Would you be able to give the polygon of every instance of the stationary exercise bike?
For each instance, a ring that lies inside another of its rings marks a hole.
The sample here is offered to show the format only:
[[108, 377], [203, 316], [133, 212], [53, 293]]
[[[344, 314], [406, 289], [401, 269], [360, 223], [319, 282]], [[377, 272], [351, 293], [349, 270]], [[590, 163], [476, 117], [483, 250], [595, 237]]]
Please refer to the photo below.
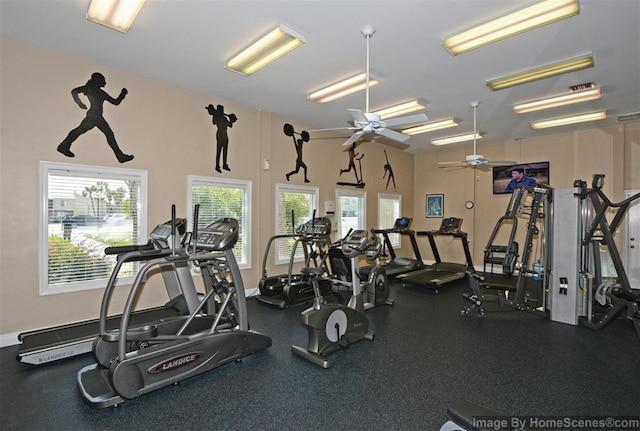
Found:
[[[352, 281], [352, 296], [347, 305], [327, 303], [322, 296], [319, 286], [319, 281], [322, 277], [322, 268], [306, 267], [300, 271], [311, 276], [315, 297], [312, 307], [302, 312], [302, 323], [308, 328], [309, 340], [307, 348], [292, 345], [292, 352], [326, 369], [330, 367], [330, 362], [326, 359], [325, 355], [363, 339], [373, 340], [374, 331], [369, 328], [369, 322], [366, 316], [360, 281], [357, 272], [359, 255], [371, 252], [379, 254], [381, 250], [379, 238], [373, 233], [369, 234], [366, 230], [355, 230], [343, 239], [342, 250], [345, 256], [351, 259]], [[366, 255], [371, 260], [377, 256]]]

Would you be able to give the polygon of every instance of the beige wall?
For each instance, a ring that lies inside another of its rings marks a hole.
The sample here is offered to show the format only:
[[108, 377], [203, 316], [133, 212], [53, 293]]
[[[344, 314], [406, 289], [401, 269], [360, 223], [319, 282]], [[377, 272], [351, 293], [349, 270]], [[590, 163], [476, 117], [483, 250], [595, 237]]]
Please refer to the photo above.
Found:
[[[593, 174], [606, 174], [604, 191], [612, 201], [623, 200], [623, 189], [640, 189], [640, 123], [631, 123], [627, 125], [601, 129], [592, 129], [574, 133], [567, 133], [531, 139], [481, 146], [481, 153], [489, 159], [504, 160], [515, 160], [521, 163], [550, 161], [550, 186], [554, 188], [571, 188], [575, 179], [586, 180], [590, 186]], [[439, 168], [437, 162], [464, 160], [465, 155], [471, 154], [471, 147], [463, 146], [452, 149], [443, 149], [435, 153], [418, 154], [415, 159], [415, 197], [416, 228], [436, 229], [442, 219], [428, 219], [417, 214], [424, 214], [425, 195], [443, 193], [445, 205], [444, 216], [463, 217], [463, 228], [469, 235], [475, 267], [482, 265], [483, 249], [498, 219], [505, 213], [509, 200], [509, 195], [492, 195], [492, 171], [475, 168]], [[443, 244], [443, 260], [460, 261], [463, 257], [459, 243], [450, 241]], [[426, 241], [421, 244], [424, 259], [434, 259]], [[468, 199], [476, 203], [471, 211], [463, 206]]]
[[[187, 175], [194, 175], [251, 180], [253, 193], [251, 268], [242, 272], [245, 288], [249, 291], [258, 287], [263, 254], [268, 240], [274, 233], [274, 195], [276, 183], [286, 183], [285, 173], [294, 170], [296, 155], [292, 140], [283, 133], [283, 124], [291, 121], [296, 131], [312, 128], [272, 114], [205, 95], [195, 93], [90, 63], [1, 40], [1, 84], [0, 185], [0, 337], [32, 329], [97, 317], [102, 293], [101, 289], [74, 293], [38, 296], [39, 162], [45, 161], [128, 168], [146, 170], [149, 178], [148, 209], [148, 228], [169, 219], [171, 205], [176, 203], [178, 216], [187, 216]], [[122, 150], [135, 156], [134, 160], [123, 165], [117, 162], [102, 133], [94, 129], [81, 136], [72, 146], [76, 158], [67, 158], [56, 151], [57, 146], [70, 130], [76, 127], [84, 116], [71, 97], [71, 89], [84, 84], [93, 72], [101, 72], [108, 80], [104, 90], [116, 97], [124, 86], [129, 93], [119, 107], [105, 103], [105, 117], [111, 126]], [[377, 194], [384, 191], [384, 149], [388, 153], [393, 165], [399, 193], [403, 194], [403, 212], [413, 212], [413, 155], [375, 143], [366, 142], [358, 146], [358, 151], [365, 154], [362, 169], [367, 184], [367, 227], [377, 227]], [[320, 213], [325, 200], [335, 200], [336, 182], [341, 180], [338, 169], [347, 167], [349, 157], [342, 146], [344, 138], [314, 139], [304, 145], [304, 159], [308, 167], [309, 184], [320, 189]], [[210, 103], [224, 105], [227, 113], [235, 113], [239, 120], [229, 132], [230, 143], [229, 158], [230, 172], [219, 174], [214, 171], [215, 153], [215, 129], [205, 108]], [[155, 305], [167, 301], [158, 277], [149, 281], [149, 293], [141, 299], [141, 306]], [[117, 289], [113, 310], [119, 309], [128, 290], [124, 286]], [[305, 184], [301, 172], [291, 177], [291, 184]], [[267, 157], [271, 159], [270, 169], [264, 171], [262, 161]], [[273, 274], [286, 273], [286, 267], [272, 268]]]
[[[85, 83], [93, 72], [102, 72], [107, 80], [106, 91], [116, 97], [123, 86], [130, 92], [120, 106], [105, 105], [105, 114], [123, 150], [136, 156], [124, 167], [149, 171], [149, 227], [168, 219], [171, 203], [177, 205], [179, 215], [186, 216], [187, 175], [220, 176], [214, 170], [215, 129], [204, 107], [210, 103], [225, 105], [225, 111], [235, 113], [239, 119], [230, 132], [229, 172], [222, 177], [251, 180], [253, 188], [253, 203], [251, 268], [242, 272], [246, 289], [255, 289], [259, 281], [262, 258], [267, 241], [274, 232], [274, 201], [275, 183], [286, 183], [285, 174], [295, 167], [295, 152], [291, 138], [283, 134], [282, 125], [290, 121], [297, 131], [312, 127], [287, 120], [276, 115], [82, 61], [0, 40], [0, 120], [0, 340], [21, 331], [97, 317], [102, 290], [39, 296], [38, 284], [39, 162], [45, 161], [119, 167], [102, 134], [95, 130], [86, 133], [72, 147], [77, 156], [72, 160], [55, 151], [58, 144], [85, 115], [72, 100], [70, 90]], [[394, 170], [398, 193], [403, 197], [402, 215], [414, 217], [415, 230], [436, 229], [442, 219], [425, 219], [425, 194], [444, 193], [445, 216], [464, 217], [463, 229], [470, 233], [475, 263], [481, 263], [482, 249], [495, 222], [505, 209], [509, 197], [491, 194], [491, 172], [477, 169], [443, 169], [436, 167], [439, 161], [462, 160], [470, 150], [465, 146], [415, 156], [386, 146], [365, 142], [357, 148], [366, 155], [362, 162], [367, 195], [367, 226], [377, 228], [377, 195], [384, 190], [384, 149], [388, 154]], [[590, 179], [593, 173], [606, 173], [607, 191], [616, 199], [622, 197], [622, 189], [640, 189], [640, 123], [542, 138], [482, 146], [482, 153], [489, 158], [514, 159], [520, 162], [549, 160], [551, 164], [551, 186], [570, 188], [575, 178]], [[342, 146], [343, 138], [313, 140], [304, 146], [304, 159], [309, 167], [309, 185], [320, 188], [320, 212], [324, 201], [334, 200], [340, 168], [347, 167], [348, 157]], [[143, 298], [141, 306], [165, 302], [158, 280], [150, 280], [150, 294]], [[443, 258], [452, 261], [460, 257], [460, 246], [453, 241], [442, 246]], [[425, 260], [433, 259], [424, 237], [419, 245]], [[127, 291], [124, 286], [117, 291], [116, 304], [121, 304]], [[305, 184], [300, 173], [291, 177], [291, 184]], [[464, 208], [465, 200], [474, 200], [477, 206], [471, 211]], [[271, 159], [270, 170], [264, 170], [261, 162], [267, 157]], [[400, 255], [410, 255], [405, 240]], [[271, 268], [274, 273], [286, 272], [285, 268]]]

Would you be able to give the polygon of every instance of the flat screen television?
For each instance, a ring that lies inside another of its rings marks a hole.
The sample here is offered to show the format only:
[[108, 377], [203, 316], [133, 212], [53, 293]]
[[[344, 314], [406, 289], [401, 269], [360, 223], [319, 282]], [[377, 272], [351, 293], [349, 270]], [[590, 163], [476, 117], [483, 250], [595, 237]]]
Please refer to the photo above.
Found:
[[535, 184], [540, 184], [549, 185], [549, 162], [534, 162], [536, 163], [531, 163], [503, 166], [493, 166], [493, 194], [499, 194], [512, 193], [512, 190], [510, 190], [509, 185], [512, 180], [512, 171], [520, 172], [520, 168], [525, 177], [530, 179], [523, 179], [527, 183], [531, 183], [531, 179], [535, 180]]

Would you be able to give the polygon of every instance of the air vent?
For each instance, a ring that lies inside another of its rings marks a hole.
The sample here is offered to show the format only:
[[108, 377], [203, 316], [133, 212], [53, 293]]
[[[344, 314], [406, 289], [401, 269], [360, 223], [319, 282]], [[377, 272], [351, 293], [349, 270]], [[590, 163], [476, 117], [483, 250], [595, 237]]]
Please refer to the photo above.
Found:
[[592, 82], [588, 82], [590, 83], [585, 83], [569, 87], [570, 92], [582, 91], [585, 90], [595, 88], [595, 84]]
[[635, 112], [623, 114], [618, 115], [617, 118], [618, 122], [622, 122], [636, 120], [640, 119], [640, 110], [639, 112]]

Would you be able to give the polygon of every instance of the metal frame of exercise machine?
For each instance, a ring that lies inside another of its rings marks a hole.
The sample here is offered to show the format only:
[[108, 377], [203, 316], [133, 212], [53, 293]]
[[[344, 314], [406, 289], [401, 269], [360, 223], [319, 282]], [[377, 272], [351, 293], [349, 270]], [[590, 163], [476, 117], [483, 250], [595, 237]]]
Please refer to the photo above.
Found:
[[[77, 384], [84, 401], [93, 408], [103, 408], [112, 406], [240, 359], [271, 346], [271, 338], [249, 329], [244, 284], [232, 250], [238, 239], [239, 226], [237, 220], [228, 218], [218, 220], [199, 232], [197, 226], [197, 205], [191, 240], [177, 252], [149, 261], [140, 269], [132, 286], [117, 330], [101, 332], [96, 340], [116, 346], [116, 354], [105, 367], [103, 360], [83, 368], [78, 373]], [[135, 299], [141, 291], [146, 275], [151, 271], [173, 261], [203, 268], [218, 267], [223, 277], [213, 284], [214, 288], [202, 297], [197, 307], [189, 315], [147, 323], [141, 326], [133, 325], [130, 319]], [[222, 305], [216, 308], [215, 314], [207, 314], [203, 311], [215, 295]]]
[[[100, 318], [21, 333], [17, 336], [21, 344], [16, 359], [21, 362], [36, 365], [40, 365], [82, 354], [90, 353], [95, 336], [100, 332]], [[105, 248], [105, 254], [119, 255], [106, 286], [102, 307], [108, 306], [120, 272], [123, 265], [130, 262], [140, 262], [168, 255], [185, 231], [186, 219], [175, 219], [175, 206], [172, 206], [172, 220], [156, 226], [150, 234], [148, 244]], [[176, 277], [171, 263], [160, 267], [169, 300], [164, 306], [135, 311], [132, 316], [133, 321], [139, 323], [188, 313], [189, 307], [193, 308], [196, 304], [195, 290], [183, 289]], [[114, 315], [106, 318], [102, 325], [111, 329], [118, 327], [121, 315]]]
[[[398, 275], [396, 278], [402, 282], [403, 288], [406, 284], [410, 284], [434, 288], [436, 292], [440, 286], [466, 277], [467, 271], [473, 270], [473, 264], [467, 238], [467, 233], [461, 230], [462, 218], [449, 217], [442, 220], [439, 230], [419, 231], [415, 234], [418, 236], [427, 236], [435, 261], [436, 262], [422, 269]], [[435, 238], [439, 236], [447, 236], [460, 239], [465, 257], [465, 263], [447, 262], [442, 262]]]
[[293, 353], [326, 369], [330, 367], [330, 363], [326, 355], [363, 339], [372, 341], [374, 337], [374, 331], [369, 328], [369, 321], [365, 314], [365, 310], [359, 278], [357, 272], [357, 260], [361, 254], [372, 253], [368, 256], [371, 260], [381, 253], [380, 240], [373, 232], [369, 233], [365, 230], [355, 230], [345, 238], [342, 244], [342, 249], [345, 255], [352, 260], [352, 295], [347, 305], [324, 302], [318, 283], [323, 274], [320, 268], [304, 267], [303, 271], [313, 276], [312, 281], [315, 295], [315, 299], [312, 306], [301, 313], [303, 325], [308, 329], [308, 344], [306, 348], [298, 346], [292, 346]]
[[[615, 204], [605, 194], [603, 190], [605, 174], [594, 174], [590, 188], [584, 180], [575, 180], [573, 189], [565, 189], [564, 205], [570, 209], [564, 211], [567, 216], [564, 224], [565, 228], [554, 235], [554, 273], [551, 292], [552, 320], [575, 325], [579, 324], [594, 330], [600, 330], [618, 318], [626, 318], [632, 322], [640, 339], [640, 297], [639, 286], [631, 286], [614, 238], [616, 231], [626, 214], [631, 204], [640, 198], [640, 192]], [[615, 277], [605, 277], [602, 270], [601, 251], [602, 247], [609, 255], [615, 271]]]
[[[327, 264], [328, 256], [328, 250], [331, 245], [331, 220], [326, 217], [315, 217], [315, 210], [312, 219], [299, 225], [293, 234], [276, 235], [270, 238], [263, 257], [262, 278], [259, 283], [260, 294], [256, 298], [263, 303], [282, 308], [312, 300], [314, 296], [313, 288], [308, 275], [301, 272], [294, 273], [293, 268], [298, 245], [302, 246], [304, 258], [304, 267], [313, 265], [318, 268], [322, 268], [325, 272], [330, 272]], [[269, 276], [267, 268], [269, 252], [277, 239], [289, 238], [294, 241], [290, 256], [287, 274]], [[331, 287], [324, 282], [321, 288], [324, 294], [328, 294]]]
[[[474, 305], [465, 308], [461, 313], [466, 314], [475, 309], [484, 314], [483, 303], [487, 301], [497, 302], [502, 306], [506, 305], [519, 310], [548, 315], [547, 296], [551, 258], [550, 246], [553, 230], [553, 212], [552, 201], [553, 189], [544, 185], [535, 186], [518, 186], [513, 193], [505, 214], [498, 220], [485, 248], [483, 272], [469, 271], [468, 278], [472, 292], [463, 296]], [[522, 256], [518, 255], [517, 234], [519, 216], [526, 219], [526, 227]], [[499, 233], [509, 225], [511, 226], [507, 244], [501, 245], [496, 244]], [[531, 266], [536, 237], [541, 246], [540, 260]], [[493, 264], [500, 264], [502, 271], [499, 273], [493, 272]], [[497, 294], [488, 294], [489, 290], [497, 291]], [[491, 272], [487, 271], [487, 265], [491, 265]]]
[[377, 249], [368, 250], [364, 255], [366, 260], [375, 262], [373, 266], [361, 267], [359, 260], [353, 260], [345, 255], [342, 248], [344, 241], [349, 238], [353, 231], [351, 228], [345, 237], [334, 243], [328, 250], [331, 269], [330, 281], [334, 284], [332, 289], [339, 302], [347, 304], [352, 290], [353, 265], [356, 264], [355, 273], [360, 283], [365, 310], [382, 305], [394, 305], [394, 300], [389, 297], [390, 289], [387, 274], [379, 259], [383, 243], [378, 242]]
[[[396, 277], [397, 275], [423, 268], [424, 264], [417, 243], [414, 231], [410, 227], [413, 219], [409, 217], [399, 217], [395, 222], [393, 227], [389, 229], [374, 229], [373, 232], [377, 234], [382, 234], [384, 239], [384, 246], [389, 254], [389, 258], [382, 263], [388, 277]], [[397, 257], [388, 234], [393, 233], [409, 236], [415, 258]]]

